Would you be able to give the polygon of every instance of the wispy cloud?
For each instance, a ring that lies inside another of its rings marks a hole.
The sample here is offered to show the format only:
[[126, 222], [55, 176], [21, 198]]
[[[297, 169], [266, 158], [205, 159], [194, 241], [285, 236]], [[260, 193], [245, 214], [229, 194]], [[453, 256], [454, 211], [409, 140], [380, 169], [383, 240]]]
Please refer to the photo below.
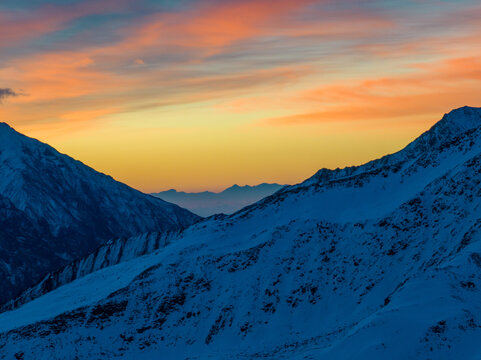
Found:
[[8, 97], [14, 97], [19, 95], [16, 92], [9, 88], [0, 88], [0, 103], [2, 103], [2, 100]]
[[437, 112], [441, 103], [451, 106], [480, 96], [477, 74], [480, 64], [476, 61], [481, 45], [481, 27], [478, 20], [481, 8], [474, 0], [465, 0], [453, 3], [436, 0], [410, 1], [402, 6], [386, 1], [278, 0], [187, 0], [173, 6], [157, 7], [152, 1], [114, 0], [97, 1], [91, 0], [56, 5], [41, 1], [27, 1], [31, 7], [0, 8], [0, 23], [10, 30], [0, 33], [0, 78], [13, 88], [24, 89], [30, 95], [2, 108], [3, 113], [25, 124], [47, 123], [60, 124], [68, 122], [86, 123], [106, 116], [155, 108], [186, 107], [196, 103], [225, 112], [224, 120], [228, 122], [231, 114], [246, 113], [272, 114], [259, 122], [271, 126], [309, 124], [336, 121], [397, 118], [401, 115]]
[[290, 99], [290, 101], [304, 104], [305, 108], [315, 109], [312, 111], [262, 120], [259, 124], [273, 126], [288, 126], [321, 124], [337, 122], [345, 122], [366, 124], [366, 121], [372, 121], [379, 127], [389, 126], [393, 124], [402, 125], [402, 121], [411, 117], [435, 119], [444, 111], [465, 105], [478, 106], [481, 95], [481, 64], [480, 57], [458, 58], [454, 57], [433, 62], [412, 65], [412, 71], [408, 74], [399, 74], [385, 77], [361, 79], [356, 81], [342, 82], [327, 85], [310, 90]]

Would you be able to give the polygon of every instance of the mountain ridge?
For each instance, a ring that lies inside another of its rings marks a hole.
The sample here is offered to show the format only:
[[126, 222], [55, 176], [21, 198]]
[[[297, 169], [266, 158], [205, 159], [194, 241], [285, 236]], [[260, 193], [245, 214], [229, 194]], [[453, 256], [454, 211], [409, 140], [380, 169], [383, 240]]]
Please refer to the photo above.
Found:
[[[103, 269], [63, 286], [12, 311], [0, 314], [0, 359], [12, 357], [20, 351], [25, 355], [45, 359], [71, 354], [83, 359], [106, 356], [130, 359], [161, 356], [165, 359], [307, 359], [338, 359], [475, 358], [480, 355], [476, 340], [481, 336], [481, 307], [479, 300], [481, 285], [481, 122], [474, 128], [456, 126], [455, 130], [424, 133], [416, 146], [356, 171], [343, 171], [352, 177], [315, 176], [300, 184], [287, 187], [268, 197], [229, 216], [216, 216], [191, 225], [165, 246], [149, 254]], [[481, 115], [481, 109], [470, 110]]]
[[274, 183], [263, 183], [253, 186], [248, 185], [240, 186], [236, 184], [219, 192], [203, 191], [205, 192], [192, 193], [177, 191], [173, 189], [166, 191], [152, 194], [153, 196], [158, 197], [188, 209], [195, 213], [204, 217], [222, 213], [226, 214], [230, 214], [242, 208], [276, 192], [285, 186]]
[[[458, 136], [469, 130], [473, 130], [481, 125], [481, 107], [476, 107], [464, 106], [443, 115], [442, 119], [434, 124], [426, 131], [402, 149], [394, 153], [386, 155], [358, 166], [349, 166], [344, 168], [330, 169], [322, 168], [310, 178], [301, 183], [305, 183], [316, 177], [329, 177], [327, 174], [335, 175], [333, 174], [343, 174], [339, 176], [351, 176], [352, 173], [361, 169], [367, 169], [372, 168], [376, 165], [387, 165], [388, 163], [397, 161], [400, 156], [407, 154], [409, 156], [417, 152], [428, 151], [432, 146], [439, 145], [439, 142], [446, 141], [453, 140]], [[461, 117], [465, 121], [462, 123], [457, 123]]]
[[244, 189], [261, 188], [269, 186], [287, 186], [276, 183], [270, 183], [264, 182], [256, 185], [241, 185], [235, 184], [224, 189], [220, 191], [208, 191], [210, 190], [196, 192], [180, 191], [177, 190], [172, 188], [172, 189], [167, 190], [158, 192], [151, 194], [158, 194], [162, 193], [173, 192], [181, 194], [221, 194], [226, 192], [235, 191], [240, 189]]
[[[251, 209], [261, 206], [272, 201], [276, 201], [286, 196], [286, 194], [306, 191], [313, 186], [318, 189], [331, 183], [337, 183], [348, 182], [354, 178], [358, 179], [383, 173], [386, 177], [386, 173], [390, 171], [397, 173], [401, 167], [412, 161], [412, 166], [417, 166], [416, 162], [427, 163], [431, 162], [430, 151], [434, 145], [438, 145], [434, 150], [440, 150], [441, 153], [452, 145], [459, 145], [463, 136], [470, 136], [474, 131], [476, 136], [481, 136], [481, 108], [477, 107], [464, 106], [445, 114], [440, 120], [402, 149], [394, 153], [386, 155], [358, 166], [350, 166], [343, 168], [331, 169], [323, 168], [319, 170], [312, 176], [298, 184], [286, 186], [277, 193], [262, 200], [258, 203], [250, 205], [243, 209], [239, 210], [236, 214], [242, 214]], [[457, 119], [452, 117], [465, 114], [469, 114], [469, 118], [467, 129], [463, 133], [462, 127], [457, 124]], [[453, 121], [454, 120], [454, 131], [450, 125]], [[447, 131], [441, 131], [447, 129]]]

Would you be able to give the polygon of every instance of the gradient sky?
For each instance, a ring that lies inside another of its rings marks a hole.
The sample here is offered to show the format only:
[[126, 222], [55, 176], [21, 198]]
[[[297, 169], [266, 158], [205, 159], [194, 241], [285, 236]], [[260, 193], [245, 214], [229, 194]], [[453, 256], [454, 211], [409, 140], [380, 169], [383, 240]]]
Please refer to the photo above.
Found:
[[481, 106], [481, 7], [480, 1], [388, 0], [377, 1], [243, 0], [176, 0], [88, 0], [84, 1], [0, 0], [0, 118], [22, 132], [46, 142], [91, 166], [143, 191], [150, 192], [174, 188], [187, 191], [218, 190], [233, 184], [254, 184], [262, 182], [296, 183], [308, 177], [321, 167], [333, 168], [359, 164], [401, 148], [453, 108], [465, 105]]

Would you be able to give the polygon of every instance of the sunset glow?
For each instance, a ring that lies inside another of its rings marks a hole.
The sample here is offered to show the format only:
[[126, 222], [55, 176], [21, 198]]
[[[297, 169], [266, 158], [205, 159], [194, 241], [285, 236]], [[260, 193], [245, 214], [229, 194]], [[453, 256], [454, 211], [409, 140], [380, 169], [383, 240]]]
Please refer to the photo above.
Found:
[[437, 121], [445, 112], [464, 105], [481, 106], [481, 4], [477, 1], [332, 1], [288, 0], [166, 1], [140, 0], [60, 1], [7, 1], [0, 2], [0, 23], [3, 29], [0, 33], [0, 89], [11, 89], [12, 93], [0, 94], [0, 119], [26, 134], [46, 142], [91, 166], [145, 192], [152, 192], [173, 188], [189, 191], [222, 189], [235, 183], [254, 184], [262, 182], [293, 183], [303, 180], [322, 167], [332, 168], [358, 164], [400, 149]]

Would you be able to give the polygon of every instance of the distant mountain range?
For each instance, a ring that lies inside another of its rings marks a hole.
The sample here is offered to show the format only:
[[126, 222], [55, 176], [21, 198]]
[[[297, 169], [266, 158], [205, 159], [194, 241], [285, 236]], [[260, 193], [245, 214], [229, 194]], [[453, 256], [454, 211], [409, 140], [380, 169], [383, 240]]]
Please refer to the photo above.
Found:
[[131, 236], [148, 231], [165, 231], [182, 229], [200, 218], [186, 210], [157, 198], [142, 193], [116, 181], [109, 176], [100, 173], [38, 141], [20, 134], [5, 123], [0, 124], [0, 303], [7, 301], [29, 286], [40, 280], [44, 275], [94, 251], [98, 246], [113, 238]]
[[201, 216], [205, 217], [220, 213], [227, 214], [231, 214], [246, 206], [254, 203], [274, 193], [286, 185], [264, 183], [254, 186], [243, 186], [235, 185], [224, 190], [224, 191], [217, 193], [207, 191], [196, 193], [179, 192], [173, 189], [166, 191], [152, 194], [152, 195], [185, 208]]
[[58, 284], [52, 292], [47, 286], [38, 286], [24, 293], [20, 306], [0, 314], [0, 359], [177, 359], [395, 359], [478, 359], [481, 334], [481, 113], [479, 108], [464, 107], [453, 111], [401, 151], [359, 166], [333, 170], [322, 169], [301, 184], [285, 187], [272, 195], [231, 215], [218, 215], [197, 222], [184, 230], [161, 234], [151, 233], [105, 244], [96, 252], [52, 275], [48, 281]]

